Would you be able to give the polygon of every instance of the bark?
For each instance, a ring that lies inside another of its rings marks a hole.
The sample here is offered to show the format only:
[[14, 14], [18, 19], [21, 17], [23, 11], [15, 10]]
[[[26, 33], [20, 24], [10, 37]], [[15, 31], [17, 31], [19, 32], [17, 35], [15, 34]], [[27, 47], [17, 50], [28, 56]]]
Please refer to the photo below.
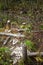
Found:
[[23, 59], [24, 65], [28, 65], [27, 53], [27, 48], [24, 44], [23, 47]]

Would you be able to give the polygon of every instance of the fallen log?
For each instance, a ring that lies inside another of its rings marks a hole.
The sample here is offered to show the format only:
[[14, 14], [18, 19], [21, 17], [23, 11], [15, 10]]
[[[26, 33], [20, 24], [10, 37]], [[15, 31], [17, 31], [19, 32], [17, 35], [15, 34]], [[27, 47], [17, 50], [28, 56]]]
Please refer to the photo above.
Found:
[[18, 34], [20, 33], [14, 34], [10, 33], [0, 32], [0, 35], [10, 36], [15, 37], [26, 37], [24, 35]]
[[31, 52], [26, 55], [30, 56], [34, 56], [32, 57], [37, 56], [43, 56], [43, 52]]

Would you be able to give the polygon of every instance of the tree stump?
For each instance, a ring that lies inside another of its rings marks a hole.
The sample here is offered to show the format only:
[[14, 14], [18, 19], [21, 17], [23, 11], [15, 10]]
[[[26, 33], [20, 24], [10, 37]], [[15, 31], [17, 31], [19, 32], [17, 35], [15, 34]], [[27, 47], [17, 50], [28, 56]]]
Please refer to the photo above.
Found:
[[27, 53], [27, 49], [26, 45], [23, 45], [23, 53], [22, 51], [23, 55], [23, 61], [24, 65], [28, 65]]

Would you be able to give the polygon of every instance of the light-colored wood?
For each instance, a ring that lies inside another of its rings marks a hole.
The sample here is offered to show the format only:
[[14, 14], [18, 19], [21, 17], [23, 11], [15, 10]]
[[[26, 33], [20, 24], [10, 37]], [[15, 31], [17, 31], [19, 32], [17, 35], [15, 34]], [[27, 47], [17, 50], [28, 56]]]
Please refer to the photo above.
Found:
[[8, 44], [7, 43], [10, 38], [11, 37], [7, 37], [3, 44], [6, 45], [4, 44]]
[[27, 54], [29, 55], [27, 56], [43, 56], [43, 52], [31, 52]]
[[25, 37], [25, 35], [18, 34], [20, 33], [14, 34], [10, 33], [0, 32], [0, 35], [3, 35], [15, 37]]

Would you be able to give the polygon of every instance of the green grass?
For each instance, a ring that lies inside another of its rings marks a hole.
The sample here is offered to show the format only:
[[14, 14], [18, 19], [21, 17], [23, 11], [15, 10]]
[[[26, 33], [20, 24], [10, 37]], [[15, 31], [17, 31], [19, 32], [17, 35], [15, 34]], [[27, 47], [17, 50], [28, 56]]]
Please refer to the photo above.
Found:
[[25, 40], [25, 44], [28, 48], [30, 50], [35, 51], [36, 50], [35, 45], [31, 40]]

